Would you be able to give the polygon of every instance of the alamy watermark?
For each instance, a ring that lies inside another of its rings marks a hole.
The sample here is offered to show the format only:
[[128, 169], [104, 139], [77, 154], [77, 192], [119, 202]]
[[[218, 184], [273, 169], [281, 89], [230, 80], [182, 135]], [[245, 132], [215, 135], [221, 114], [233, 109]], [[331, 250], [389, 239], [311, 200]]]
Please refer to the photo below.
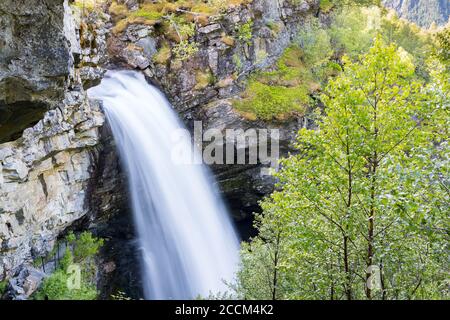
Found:
[[280, 133], [278, 129], [259, 129], [251, 128], [244, 131], [243, 129], [210, 129], [203, 131], [203, 125], [201, 121], [194, 121], [193, 138], [190, 131], [186, 129], [181, 129], [174, 131], [171, 138], [172, 142], [171, 159], [176, 164], [183, 165], [198, 164], [215, 165], [231, 165], [235, 164], [244, 165], [246, 164], [251, 165], [261, 164], [266, 167], [262, 169], [261, 174], [268, 175], [277, 170], [280, 156], [280, 149], [279, 145]]
[[66, 285], [69, 290], [77, 290], [81, 289], [81, 275], [82, 277], [81, 269], [80, 265], [76, 264], [72, 264], [68, 266], [67, 271], [68, 276]]
[[381, 273], [380, 267], [377, 265], [372, 265], [367, 268], [367, 274], [370, 275], [367, 279], [366, 286], [368, 289], [373, 290], [379, 290], [382, 288]]

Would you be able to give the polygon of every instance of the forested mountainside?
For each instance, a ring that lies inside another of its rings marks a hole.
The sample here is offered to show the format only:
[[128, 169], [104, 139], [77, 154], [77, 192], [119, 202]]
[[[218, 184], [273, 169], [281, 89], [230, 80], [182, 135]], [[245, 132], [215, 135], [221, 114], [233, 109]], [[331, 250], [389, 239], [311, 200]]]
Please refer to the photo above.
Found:
[[443, 25], [448, 22], [450, 14], [450, 1], [446, 0], [383, 0], [383, 4], [387, 7], [396, 10], [400, 17], [406, 18], [422, 27], [429, 28], [434, 22], [438, 25]]

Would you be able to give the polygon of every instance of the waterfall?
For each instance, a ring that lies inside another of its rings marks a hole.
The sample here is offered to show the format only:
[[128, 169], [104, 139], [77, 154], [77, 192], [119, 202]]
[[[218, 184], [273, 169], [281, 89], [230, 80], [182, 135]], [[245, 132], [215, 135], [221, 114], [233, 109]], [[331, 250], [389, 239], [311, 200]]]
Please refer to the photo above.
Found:
[[[133, 213], [141, 253], [144, 297], [148, 299], [192, 299], [200, 295], [204, 297], [212, 293], [224, 292], [227, 288], [224, 282], [233, 280], [238, 261], [238, 241], [231, 221], [223, 203], [214, 187], [214, 182], [205, 165], [180, 164], [173, 160], [173, 133], [184, 127], [166, 99], [156, 88], [148, 84], [142, 74], [130, 71], [109, 71], [99, 86], [89, 89], [88, 93], [90, 98], [102, 100], [105, 113], [115, 139], [120, 156], [128, 176]], [[185, 139], [185, 144], [191, 144], [190, 139]]]

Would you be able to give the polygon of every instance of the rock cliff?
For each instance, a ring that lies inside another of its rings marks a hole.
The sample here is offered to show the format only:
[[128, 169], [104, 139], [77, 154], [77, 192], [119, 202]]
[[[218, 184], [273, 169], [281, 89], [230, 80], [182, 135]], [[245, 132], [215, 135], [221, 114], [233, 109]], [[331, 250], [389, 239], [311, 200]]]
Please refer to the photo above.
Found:
[[[134, 291], [139, 291], [134, 264], [133, 230], [127, 203], [126, 182], [116, 155], [113, 141], [98, 103], [88, 100], [85, 90], [99, 82], [106, 68], [126, 68], [140, 70], [167, 95], [186, 124], [192, 129], [194, 121], [203, 120], [203, 129], [217, 129], [223, 132], [228, 129], [269, 128], [280, 129], [281, 153], [286, 154], [298, 128], [306, 124], [306, 117], [300, 116], [284, 121], [271, 122], [248, 119], [233, 108], [233, 101], [243, 89], [242, 80], [256, 70], [267, 68], [274, 64], [291, 42], [308, 17], [320, 15], [319, 0], [288, 1], [254, 0], [230, 8], [220, 17], [195, 22], [195, 40], [199, 50], [187, 59], [173, 59], [170, 54], [161, 60], [161, 54], [167, 46], [174, 46], [181, 40], [168, 37], [158, 22], [152, 24], [136, 21], [119, 30], [107, 4], [92, 12], [70, 6], [67, 0], [24, 1], [4, 0], [0, 5], [0, 145], [0, 280], [10, 279], [9, 298], [26, 298], [35, 290], [42, 276], [33, 266], [33, 261], [49, 252], [58, 238], [69, 228], [89, 228], [107, 240], [100, 262], [102, 273], [99, 278], [103, 298], [108, 297], [115, 287], [134, 286]], [[273, 189], [273, 178], [261, 175], [261, 164], [253, 165], [212, 166], [213, 171], [236, 219], [251, 225], [251, 213], [259, 210], [258, 201]], [[239, 30], [245, 26], [250, 27], [250, 36], [244, 39]], [[137, 1], [125, 1], [131, 12], [137, 9]], [[249, 236], [248, 227], [242, 236]]]
[[[175, 47], [180, 40], [166, 31], [164, 18], [148, 23], [137, 22], [128, 24], [122, 29], [113, 28], [108, 39], [108, 50], [109, 62], [116, 67], [134, 68], [141, 71], [166, 94], [189, 128], [193, 128], [193, 121], [203, 121], [203, 130], [216, 129], [224, 133], [228, 129], [271, 128], [280, 130], [281, 154], [286, 155], [298, 129], [306, 123], [304, 117], [295, 117], [287, 121], [277, 122], [251, 121], [233, 108], [233, 101], [243, 89], [243, 80], [254, 71], [267, 68], [274, 65], [310, 17], [320, 15], [320, 1], [313, 0], [293, 1], [254, 0], [245, 2], [238, 6], [229, 6], [224, 14], [210, 17], [205, 21], [193, 15], [196, 30], [193, 41], [198, 45], [198, 51], [185, 60], [176, 59], [173, 53], [164, 51], [169, 47]], [[249, 218], [253, 212], [258, 210], [258, 200], [272, 190], [274, 181], [271, 177], [261, 175], [261, 164], [256, 165], [217, 165], [212, 168], [235, 216], [239, 220]], [[251, 25], [248, 39], [243, 39], [241, 29]], [[136, 10], [135, 1], [122, 1], [128, 5], [128, 10]]]
[[[5, 0], [0, 5], [1, 42], [0, 77], [0, 191], [0, 280], [13, 276], [39, 256], [45, 255], [51, 249], [60, 233], [89, 212], [90, 186], [98, 161], [100, 134], [99, 128], [104, 124], [104, 117], [98, 105], [88, 101], [82, 85], [83, 79], [75, 64], [82, 54], [73, 19], [67, 1], [49, 0], [38, 2]], [[27, 293], [16, 287], [18, 296]]]

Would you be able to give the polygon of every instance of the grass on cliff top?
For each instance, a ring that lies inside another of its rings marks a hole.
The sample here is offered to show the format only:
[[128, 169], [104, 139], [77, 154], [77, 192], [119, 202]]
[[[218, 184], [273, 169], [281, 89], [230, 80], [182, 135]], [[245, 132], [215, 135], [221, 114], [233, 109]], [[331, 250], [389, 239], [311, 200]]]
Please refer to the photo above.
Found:
[[122, 32], [131, 24], [137, 24], [154, 25], [163, 18], [163, 12], [156, 10], [156, 5], [152, 4], [145, 5], [141, 7], [135, 11], [129, 11], [125, 4], [117, 4], [117, 2], [113, 2], [109, 8], [109, 12], [115, 21], [115, 25], [113, 29], [113, 33], [117, 34]]
[[108, 11], [112, 16], [115, 22], [115, 26], [112, 31], [117, 34], [123, 32], [129, 24], [137, 23], [149, 25], [153, 25], [160, 21], [162, 17], [174, 14], [178, 15], [187, 21], [192, 22], [197, 22], [201, 25], [206, 25], [209, 21], [209, 17], [219, 14], [231, 6], [238, 6], [252, 2], [252, 0], [210, 0], [206, 2], [203, 0], [185, 0], [171, 1], [165, 0], [153, 1], [147, 0], [140, 4], [139, 9], [135, 11], [129, 11], [126, 5], [117, 3], [117, 1], [113, 1]]
[[246, 91], [242, 97], [242, 100], [235, 101], [234, 105], [237, 110], [241, 112], [244, 117], [250, 120], [262, 119], [267, 121], [274, 120], [284, 120], [295, 114], [304, 114], [309, 99], [308, 90], [303, 86], [290, 87], [271, 85], [267, 85], [252, 78], [249, 82]]

